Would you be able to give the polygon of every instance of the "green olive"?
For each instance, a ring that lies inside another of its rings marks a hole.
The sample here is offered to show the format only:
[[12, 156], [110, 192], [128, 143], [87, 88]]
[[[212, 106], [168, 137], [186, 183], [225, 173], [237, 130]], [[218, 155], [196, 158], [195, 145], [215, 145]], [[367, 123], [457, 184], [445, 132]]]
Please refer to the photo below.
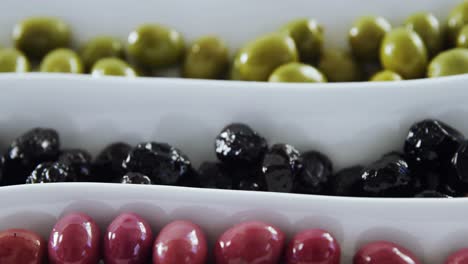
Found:
[[22, 52], [12, 48], [7, 48], [9, 49], [0, 49], [0, 72], [26, 72], [30, 71], [30, 64], [27, 58]]
[[206, 36], [200, 38], [194, 42], [188, 50], [184, 63], [182, 72], [182, 76], [188, 78], [217, 79], [222, 78], [229, 64], [229, 53], [226, 44], [222, 40], [215, 36]]
[[13, 40], [16, 48], [20, 50], [32, 60], [40, 60], [49, 52], [55, 49], [69, 46], [71, 41], [71, 31], [68, 25], [60, 19], [52, 17], [34, 17], [23, 20], [15, 25], [13, 32]]
[[291, 62], [295, 62], [298, 60], [298, 56], [294, 41], [292, 38], [285, 34], [279, 33], [273, 33], [259, 37], [242, 48], [239, 52], [234, 60], [234, 63], [232, 71], [236, 73], [236, 77], [240, 80], [253, 81], [267, 81], [272, 72], [281, 65]]
[[127, 55], [132, 62], [142, 67], [152, 69], [164, 67], [169, 67], [179, 63], [183, 57], [185, 47], [184, 40], [181, 34], [174, 30], [157, 24], [145, 24], [140, 26], [129, 34], [128, 38]]
[[460, 31], [457, 37], [456, 46], [462, 48], [468, 48], [468, 25], [465, 25]]
[[327, 82], [326, 77], [319, 71], [315, 67], [301, 63], [294, 62], [286, 64], [279, 67], [273, 71], [268, 80], [270, 82], [292, 82], [296, 83], [307, 82]]
[[302, 18], [302, 19], [293, 20], [282, 27], [281, 31], [287, 34], [292, 37], [295, 43], [297, 48], [300, 61], [307, 63], [313, 63], [317, 61], [320, 56], [323, 44], [324, 39], [323, 32], [323, 27], [316, 22], [315, 20]]
[[450, 42], [455, 45], [456, 39], [461, 29], [464, 25], [468, 24], [468, 1], [464, 0], [466, 1], [464, 1], [458, 5], [451, 11], [447, 20], [447, 26]]
[[413, 30], [420, 36], [424, 43], [426, 47], [428, 53], [431, 57], [437, 54], [442, 48], [444, 44], [444, 36], [443, 31], [439, 22], [437, 18], [433, 14], [424, 12], [419, 12], [421, 13], [416, 13], [407, 18], [405, 22], [406, 27]]
[[349, 82], [360, 81], [362, 78], [362, 72], [358, 64], [349, 53], [343, 52], [339, 50], [329, 49], [322, 53], [318, 68], [325, 75], [329, 82]]
[[380, 45], [386, 33], [392, 29], [391, 25], [385, 18], [376, 16], [364, 16], [355, 21], [352, 27], [349, 32], [348, 40], [353, 54], [358, 60], [367, 61], [374, 61], [378, 60], [379, 55], [379, 51]]
[[83, 73], [83, 65], [80, 58], [73, 50], [61, 48], [56, 50], [52, 51], [45, 56], [40, 65], [40, 71], [43, 72], [72, 73]]
[[441, 53], [432, 60], [429, 65], [427, 74], [430, 78], [446, 76], [464, 74], [468, 73], [468, 49], [462, 48], [455, 48]]
[[370, 81], [376, 82], [385, 81], [399, 81], [404, 79], [398, 74], [392, 71], [386, 70], [384, 70], [377, 73], [370, 78]]
[[380, 54], [380, 59], [384, 69], [396, 72], [406, 79], [413, 79], [423, 77], [425, 73], [428, 61], [427, 51], [423, 42], [419, 35], [412, 30], [403, 27], [401, 28], [397, 28], [386, 34], [381, 47]]
[[118, 58], [110, 57], [108, 58], [104, 58], [97, 61], [92, 68], [91, 73], [94, 76], [106, 76], [104, 75], [113, 76], [122, 76], [133, 77], [138, 76], [136, 72], [128, 63]]
[[92, 39], [87, 42], [80, 50], [80, 57], [82, 58], [84, 65], [88, 70], [99, 60], [103, 58], [111, 57], [122, 58], [124, 57], [124, 47], [123, 43], [119, 40], [113, 37], [107, 36], [100, 36]]

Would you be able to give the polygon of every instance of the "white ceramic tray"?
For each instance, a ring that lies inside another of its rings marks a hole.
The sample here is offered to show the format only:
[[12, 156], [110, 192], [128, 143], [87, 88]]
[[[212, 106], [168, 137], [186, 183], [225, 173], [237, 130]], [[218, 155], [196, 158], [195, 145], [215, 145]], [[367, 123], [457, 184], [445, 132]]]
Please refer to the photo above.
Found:
[[[371, 162], [387, 151], [401, 148], [407, 130], [412, 122], [428, 117], [439, 118], [468, 135], [468, 103], [467, 76], [393, 83], [301, 84], [278, 84], [147, 78], [127, 79], [114, 77], [96, 79], [86, 76], [28, 74], [24, 75], [2, 74], [0, 78], [0, 145], [3, 149], [13, 138], [34, 126], [52, 127], [59, 130], [64, 147], [84, 147], [94, 153], [110, 142], [120, 140], [134, 144], [147, 140], [166, 141], [182, 149], [197, 164], [204, 160], [214, 160], [213, 139], [223, 126], [231, 122], [245, 122], [265, 136], [270, 143], [285, 142], [293, 144], [301, 150], [316, 149], [330, 155], [337, 169], [354, 164]], [[0, 189], [0, 229], [14, 227], [29, 228], [47, 234], [57, 217], [66, 211], [81, 210], [95, 217], [103, 228], [119, 211], [131, 210], [146, 216], [156, 230], [173, 218], [189, 218], [200, 224], [209, 234], [211, 241], [229, 225], [247, 219], [265, 220], [277, 225], [290, 235], [304, 228], [326, 228], [340, 240], [344, 252], [343, 263], [348, 263], [356, 248], [365, 241], [377, 239], [391, 240], [411, 249], [426, 263], [440, 263], [451, 251], [468, 246], [468, 210], [468, 199], [435, 200], [405, 199], [365, 199], [193, 189], [158, 186], [132, 186], [89, 184], [50, 184], [52, 185], [4, 187]], [[206, 33], [219, 33], [234, 49], [244, 42], [262, 33], [272, 31], [291, 18], [305, 16], [316, 17], [327, 28], [327, 42], [344, 46], [345, 33], [354, 18], [360, 15], [375, 13], [386, 15], [395, 25], [413, 11], [430, 10], [442, 18], [459, 0], [394, 1], [378, 0], [302, 0], [282, 1], [260, 0], [139, 1], [91, 0], [74, 1], [50, 0], [36, 1], [6, 0], [0, 19], [0, 42], [7, 43], [13, 23], [24, 17], [44, 14], [60, 16], [71, 23], [78, 43], [97, 34], [114, 34], [123, 38], [140, 22], [155, 22], [170, 25], [183, 32], [189, 40]]]
[[[33, 126], [53, 127], [59, 130], [65, 147], [84, 147], [94, 153], [112, 141], [121, 140], [133, 143], [148, 140], [165, 141], [175, 145], [187, 153], [196, 164], [203, 160], [214, 160], [213, 139], [225, 124], [235, 121], [247, 122], [271, 142], [289, 142], [301, 150], [316, 149], [329, 154], [338, 169], [353, 164], [370, 162], [388, 151], [401, 148], [407, 130], [412, 122], [428, 117], [438, 118], [456, 127], [467, 135], [468, 90], [463, 76], [433, 80], [409, 81], [396, 85], [388, 83], [378, 84], [321, 85], [267, 86], [261, 83], [243, 84], [200, 81], [184, 82], [174, 79], [149, 80], [144, 78], [136, 80], [117, 78], [98, 79], [49, 75], [30, 75], [26, 78], [15, 75], [6, 75], [0, 78], [2, 93], [0, 97], [0, 138], [3, 144]], [[0, 189], [0, 229], [12, 227], [30, 228], [47, 234], [57, 217], [65, 211], [78, 210], [84, 211], [97, 218], [103, 228], [118, 211], [131, 210], [146, 216], [155, 227], [159, 228], [170, 219], [183, 218], [191, 219], [203, 226], [212, 239], [230, 224], [246, 219], [265, 220], [276, 224], [289, 234], [305, 228], [325, 228], [334, 233], [342, 244], [344, 252], [343, 263], [348, 263], [355, 249], [365, 241], [377, 239], [391, 240], [406, 246], [428, 263], [439, 263], [451, 251], [468, 245], [466, 238], [468, 234], [468, 199], [433, 200], [407, 199], [374, 199], [344, 198], [268, 193], [190, 189], [176, 187], [81, 184], [49, 184], [51, 185], [6, 187]]]

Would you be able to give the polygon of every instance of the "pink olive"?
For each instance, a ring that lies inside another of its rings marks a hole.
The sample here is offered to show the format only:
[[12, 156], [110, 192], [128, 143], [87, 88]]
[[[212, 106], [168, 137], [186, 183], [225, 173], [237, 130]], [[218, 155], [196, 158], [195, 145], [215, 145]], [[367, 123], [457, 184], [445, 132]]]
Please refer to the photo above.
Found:
[[447, 259], [444, 263], [447, 264], [468, 264], [468, 248], [463, 248], [454, 253], [450, 256]]
[[205, 264], [207, 260], [207, 243], [205, 235], [200, 227], [197, 225], [187, 221], [173, 221], [164, 227], [160, 232], [155, 241], [153, 249], [153, 264]]
[[151, 248], [153, 240], [153, 236], [150, 225], [143, 219], [139, 216], [133, 213], [123, 213], [114, 219], [108, 227], [107, 232], [104, 238], [104, 258], [106, 264], [145, 264], [149, 262], [150, 258]]
[[277, 228], [267, 223], [255, 221], [250, 222], [246, 222], [233, 226], [222, 234], [219, 238], [215, 246], [215, 256], [217, 264], [243, 264], [247, 263], [264, 264], [276, 264], [280, 261], [285, 240], [285, 236], [283, 232]]
[[356, 253], [354, 257], [353, 264], [421, 264], [421, 262], [408, 250], [400, 246], [390, 242], [382, 241], [375, 241], [377, 242], [372, 242], [365, 245]]
[[90, 216], [82, 213], [71, 213], [60, 219], [55, 225], [50, 236], [48, 246], [49, 259], [51, 264], [97, 264], [100, 259], [100, 232], [98, 226]]
[[0, 232], [0, 264], [40, 264], [44, 263], [44, 259], [46, 248], [44, 240], [37, 234], [28, 230], [16, 229], [12, 229]]
[[340, 262], [341, 252], [339, 244], [333, 236], [326, 231], [319, 229], [313, 229], [309, 230], [306, 230], [296, 234], [289, 244], [286, 254], [286, 260], [287, 264], [339, 264]]

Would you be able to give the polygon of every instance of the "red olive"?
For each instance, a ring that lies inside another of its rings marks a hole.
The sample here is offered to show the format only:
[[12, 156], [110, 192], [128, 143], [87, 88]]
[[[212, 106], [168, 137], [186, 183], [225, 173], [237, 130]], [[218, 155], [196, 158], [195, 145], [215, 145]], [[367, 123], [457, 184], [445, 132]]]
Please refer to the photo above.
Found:
[[464, 248], [459, 250], [447, 258], [447, 260], [443, 263], [448, 264], [468, 264], [468, 248]]
[[282, 254], [282, 250], [285, 240], [285, 236], [283, 232], [277, 228], [267, 223], [255, 221], [250, 222], [246, 222], [233, 226], [222, 234], [219, 238], [215, 246], [215, 256], [217, 264], [243, 264], [247, 263], [264, 264], [275, 264], [279, 263]]
[[0, 264], [43, 264], [46, 248], [44, 240], [37, 234], [30, 231], [19, 229], [10, 229], [0, 233]]
[[151, 248], [153, 240], [153, 236], [150, 225], [143, 219], [139, 216], [133, 213], [123, 213], [113, 220], [107, 229], [107, 232], [104, 238], [104, 258], [106, 264], [145, 264], [149, 262], [150, 258]]
[[339, 244], [333, 236], [326, 231], [319, 229], [312, 229], [310, 230], [306, 230], [296, 234], [289, 244], [286, 254], [286, 258], [287, 264], [339, 264], [340, 262], [341, 252]]
[[98, 226], [90, 216], [82, 213], [71, 213], [60, 219], [55, 225], [50, 236], [48, 246], [49, 259], [51, 264], [97, 264], [100, 259], [100, 247], [99, 243], [100, 239], [100, 232]]
[[207, 243], [205, 235], [200, 227], [197, 225], [187, 221], [174, 221], [165, 226], [160, 232], [155, 241], [153, 249], [153, 264], [205, 264], [207, 260]]
[[369, 243], [364, 246], [358, 251], [354, 257], [353, 264], [420, 264], [421, 262], [408, 250], [400, 246], [390, 242], [382, 241], [377, 241]]

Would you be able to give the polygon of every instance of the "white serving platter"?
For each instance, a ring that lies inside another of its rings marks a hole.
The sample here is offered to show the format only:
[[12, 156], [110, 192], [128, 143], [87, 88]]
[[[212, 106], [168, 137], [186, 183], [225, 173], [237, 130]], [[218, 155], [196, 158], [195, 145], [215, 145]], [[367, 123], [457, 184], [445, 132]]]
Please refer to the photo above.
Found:
[[[441, 119], [468, 135], [468, 124], [465, 120], [468, 113], [468, 92], [465, 76], [397, 83], [322, 84], [311, 87], [307, 85], [271, 85], [263, 83], [222, 82], [214, 81], [183, 81], [168, 78], [155, 80], [146, 78], [132, 80], [118, 77], [101, 79], [55, 75], [30, 74], [26, 77], [17, 75], [3, 75], [0, 79], [2, 94], [0, 98], [0, 140], [4, 145], [19, 134], [35, 126], [56, 128], [60, 133], [64, 147], [82, 147], [95, 153], [109, 143], [117, 140], [133, 143], [150, 140], [168, 142], [182, 149], [197, 165], [203, 160], [214, 160], [213, 139], [225, 124], [236, 121], [246, 122], [266, 137], [270, 143], [287, 141], [302, 150], [316, 149], [328, 154], [334, 162], [336, 169], [358, 163], [367, 164], [386, 152], [401, 149], [404, 138], [411, 123], [429, 117]], [[324, 228], [333, 232], [343, 246], [343, 263], [348, 263], [359, 244], [369, 240], [384, 239], [399, 243], [411, 249], [427, 263], [441, 263], [448, 253], [461, 247], [468, 247], [468, 210], [468, 199], [451, 199], [447, 200], [342, 198], [271, 193], [256, 193], [157, 186], [136, 186], [104, 184], [48, 184], [50, 185], [5, 187], [0, 189], [0, 229], [15, 227], [29, 228], [47, 234], [57, 217], [67, 211], [80, 210], [90, 214], [97, 219], [103, 228], [118, 212], [130, 210], [146, 216], [156, 229], [171, 220], [182, 218], [193, 220], [206, 229], [212, 241], [229, 225], [247, 219], [265, 220], [277, 225], [290, 235], [304, 228]]]
[[[221, 128], [231, 122], [246, 122], [267, 138], [270, 143], [287, 142], [302, 150], [318, 149], [330, 156], [336, 169], [356, 164], [367, 164], [388, 151], [401, 149], [408, 128], [414, 122], [428, 117], [440, 119], [468, 135], [468, 76], [389, 83], [279, 84], [151, 78], [128, 79], [116, 77], [98, 79], [83, 75], [33, 74], [0, 74], [0, 150], [15, 137], [33, 127], [51, 127], [59, 130], [64, 147], [84, 147], [94, 154], [107, 144], [118, 140], [133, 144], [150, 140], [168, 142], [183, 150], [196, 165], [205, 160], [214, 160], [213, 140]], [[135, 211], [148, 219], [156, 230], [172, 219], [191, 219], [203, 227], [213, 242], [217, 235], [232, 224], [247, 219], [265, 220], [277, 225], [290, 235], [305, 228], [326, 228], [337, 237], [343, 248], [343, 263], [348, 263], [358, 246], [367, 241], [381, 239], [393, 241], [410, 249], [426, 263], [440, 263], [451, 252], [461, 247], [468, 247], [468, 199], [368, 199], [212, 190], [157, 186], [129, 186], [105, 184], [49, 184], [51, 185], [5, 187], [0, 189], [0, 229], [15, 227], [36, 230], [46, 237], [57, 218], [65, 212], [81, 210], [96, 218], [103, 229], [120, 211]], [[0, 43], [7, 44], [14, 24], [20, 19], [33, 15], [54, 15], [62, 17], [72, 25], [77, 44], [97, 34], [110, 34], [125, 38], [136, 25], [146, 22], [162, 23], [180, 30], [189, 41], [201, 35], [215, 33], [226, 39], [232, 50], [258, 35], [272, 31], [290, 19], [303, 16], [317, 18], [326, 28], [329, 45], [344, 46], [346, 33], [352, 21], [359, 15], [382, 14], [396, 26], [414, 11], [432, 11], [442, 19], [459, 0], [392, 1], [382, 0], [303, 0], [281, 1], [262, 0], [136, 1], [87, 0], [77, 1], [47, 0], [39, 1], [5, 0], [0, 22]]]

